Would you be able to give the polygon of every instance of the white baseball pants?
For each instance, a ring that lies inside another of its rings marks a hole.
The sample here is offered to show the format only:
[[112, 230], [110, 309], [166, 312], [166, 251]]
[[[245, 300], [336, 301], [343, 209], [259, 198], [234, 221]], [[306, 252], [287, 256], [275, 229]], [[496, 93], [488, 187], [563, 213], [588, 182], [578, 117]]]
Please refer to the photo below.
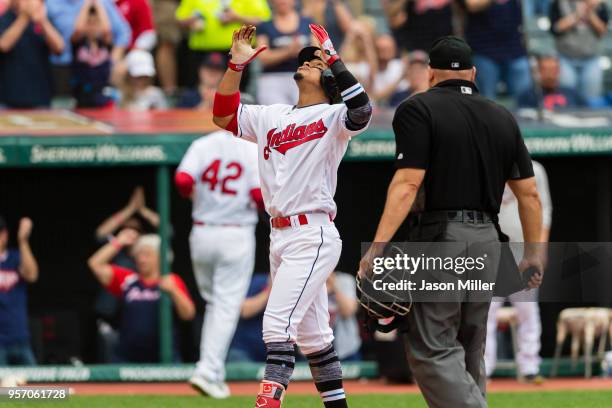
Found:
[[200, 358], [194, 373], [212, 382], [225, 380], [225, 362], [229, 346], [233, 337], [240, 315], [241, 306], [245, 298], [253, 272], [255, 255], [255, 226], [229, 227], [211, 226], [193, 226], [190, 237], [191, 255], [194, 273], [201, 295], [206, 302], [206, 306], [200, 344]]
[[[541, 361], [539, 354], [541, 346], [540, 340], [541, 334], [541, 324], [539, 308], [537, 300], [537, 290], [531, 290], [529, 291], [524, 291], [513, 294], [508, 298], [517, 311], [518, 317], [517, 340], [518, 349], [516, 357], [519, 373], [524, 376], [538, 374]], [[487, 326], [487, 335], [485, 353], [485, 365], [487, 377], [491, 376], [496, 364], [497, 358], [497, 322], [496, 315], [497, 311], [503, 304], [503, 299], [494, 297], [489, 310]]]
[[331, 344], [334, 337], [329, 323], [328, 300], [326, 281], [336, 266], [340, 256], [342, 244], [337, 229], [326, 214], [307, 214], [309, 224], [301, 226], [292, 218], [292, 227], [281, 229], [271, 229], [270, 264], [272, 280], [272, 289], [264, 315], [263, 326], [263, 339], [265, 343], [276, 342], [296, 342], [304, 354], [314, 353], [323, 349]]

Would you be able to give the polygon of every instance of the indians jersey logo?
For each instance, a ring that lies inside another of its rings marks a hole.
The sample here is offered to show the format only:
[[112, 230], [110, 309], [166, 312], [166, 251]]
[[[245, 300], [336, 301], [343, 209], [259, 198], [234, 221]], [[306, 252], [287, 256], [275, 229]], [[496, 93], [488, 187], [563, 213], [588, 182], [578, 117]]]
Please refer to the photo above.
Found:
[[287, 126], [284, 130], [276, 132], [277, 128], [274, 128], [268, 131], [267, 136], [267, 145], [264, 149], [264, 159], [268, 161], [272, 148], [284, 155], [288, 150], [310, 141], [317, 139], [322, 138], [328, 130], [325, 126], [322, 119], [319, 120], [310, 124], [296, 127], [295, 123]]
[[11, 270], [0, 270], [0, 292], [7, 292], [13, 288], [19, 281], [19, 276], [17, 271]]

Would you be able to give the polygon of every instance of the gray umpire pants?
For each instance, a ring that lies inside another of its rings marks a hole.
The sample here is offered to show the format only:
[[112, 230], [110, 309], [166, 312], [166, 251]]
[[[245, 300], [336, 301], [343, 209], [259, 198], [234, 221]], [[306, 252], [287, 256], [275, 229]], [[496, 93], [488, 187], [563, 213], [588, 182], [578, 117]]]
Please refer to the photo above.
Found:
[[[436, 408], [475, 408], [487, 407], [486, 396], [486, 379], [484, 359], [487, 317], [490, 304], [490, 297], [479, 295], [477, 301], [470, 301], [471, 294], [466, 291], [457, 294], [454, 301], [414, 303], [411, 311], [407, 317], [407, 327], [404, 339], [408, 361], [414, 376], [429, 406]], [[499, 241], [497, 232], [493, 224], [471, 224], [454, 222], [447, 224], [445, 231], [435, 241], [478, 243], [485, 243], [488, 261], [486, 270], [478, 272], [478, 276], [465, 277], [495, 282], [499, 260]], [[467, 255], [478, 256], [469, 253], [471, 248], [466, 245]], [[478, 244], [479, 251], [483, 251], [483, 246]]]

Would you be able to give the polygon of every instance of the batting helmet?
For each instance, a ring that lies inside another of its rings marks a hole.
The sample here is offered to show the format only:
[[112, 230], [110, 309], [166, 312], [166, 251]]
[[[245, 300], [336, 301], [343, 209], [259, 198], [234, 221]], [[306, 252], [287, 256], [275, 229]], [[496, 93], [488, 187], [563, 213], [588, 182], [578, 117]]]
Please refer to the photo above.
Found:
[[[321, 86], [332, 104], [341, 102], [341, 98], [339, 89], [335, 78], [331, 69], [328, 68], [321, 72]], [[321, 59], [316, 54], [317, 51], [321, 51], [320, 48], [313, 46], [309, 46], [302, 49], [298, 55], [298, 66], [301, 66], [305, 62], [315, 59]]]

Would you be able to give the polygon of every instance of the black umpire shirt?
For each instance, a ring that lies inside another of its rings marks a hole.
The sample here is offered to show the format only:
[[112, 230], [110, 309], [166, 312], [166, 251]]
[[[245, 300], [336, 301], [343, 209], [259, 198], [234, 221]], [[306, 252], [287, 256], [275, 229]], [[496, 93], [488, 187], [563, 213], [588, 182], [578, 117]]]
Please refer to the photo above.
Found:
[[503, 107], [479, 95], [477, 88], [472, 82], [461, 80], [447, 80], [424, 92], [409, 98], [398, 107], [393, 120], [393, 126], [396, 142], [396, 168], [416, 168], [426, 170], [425, 176], [415, 211], [460, 210], [479, 210], [498, 214], [506, 180], [534, 177], [530, 157], [514, 117]]

